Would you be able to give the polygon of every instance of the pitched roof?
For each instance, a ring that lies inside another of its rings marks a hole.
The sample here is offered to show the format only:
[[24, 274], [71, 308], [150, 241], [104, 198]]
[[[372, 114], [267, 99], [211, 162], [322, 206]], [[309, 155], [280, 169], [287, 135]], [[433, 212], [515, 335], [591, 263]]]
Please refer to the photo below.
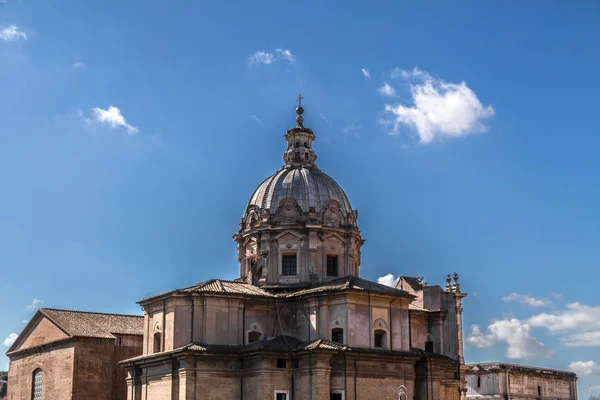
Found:
[[423, 289], [422, 281], [419, 277], [405, 276], [401, 276], [400, 279], [406, 281], [411, 288], [416, 291], [418, 291]]
[[143, 335], [143, 325], [144, 317], [129, 315], [100, 313], [43, 308], [38, 311], [55, 324], [67, 334], [72, 337], [114, 338], [114, 334], [133, 335]]
[[414, 296], [403, 290], [387, 286], [358, 277], [349, 275], [344, 277], [321, 283], [315, 286], [293, 292], [278, 294], [277, 297], [286, 297], [286, 298], [318, 293], [350, 291], [362, 291], [372, 293], [396, 296], [410, 298], [414, 298]]
[[218, 293], [229, 294], [238, 294], [263, 297], [273, 297], [273, 295], [257, 286], [244, 282], [215, 279], [211, 279], [197, 284], [191, 287], [182, 289], [179, 291], [188, 292]]

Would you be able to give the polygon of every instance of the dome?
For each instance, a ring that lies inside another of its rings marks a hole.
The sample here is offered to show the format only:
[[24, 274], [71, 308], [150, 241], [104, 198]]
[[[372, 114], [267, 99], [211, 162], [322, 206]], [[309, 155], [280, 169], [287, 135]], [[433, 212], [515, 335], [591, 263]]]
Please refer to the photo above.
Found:
[[280, 201], [286, 198], [294, 198], [302, 210], [307, 213], [312, 207], [318, 214], [329, 200], [336, 200], [339, 204], [344, 216], [353, 211], [345, 193], [335, 180], [315, 167], [299, 167], [284, 166], [278, 171], [259, 185], [248, 202], [248, 206], [254, 205], [260, 207], [260, 210], [269, 209], [271, 213], [276, 211], [280, 205]]

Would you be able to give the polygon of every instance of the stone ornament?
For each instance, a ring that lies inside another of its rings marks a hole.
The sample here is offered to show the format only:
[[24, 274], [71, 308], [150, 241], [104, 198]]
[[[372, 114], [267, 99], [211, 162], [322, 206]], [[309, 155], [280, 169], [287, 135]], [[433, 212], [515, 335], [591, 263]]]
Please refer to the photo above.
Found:
[[404, 385], [400, 385], [398, 388], [398, 399], [401, 400], [406, 400], [408, 399], [407, 390], [405, 386]]
[[326, 208], [323, 215], [323, 222], [325, 226], [339, 227], [342, 218], [340, 213], [339, 206], [335, 200], [331, 200], [326, 204]]

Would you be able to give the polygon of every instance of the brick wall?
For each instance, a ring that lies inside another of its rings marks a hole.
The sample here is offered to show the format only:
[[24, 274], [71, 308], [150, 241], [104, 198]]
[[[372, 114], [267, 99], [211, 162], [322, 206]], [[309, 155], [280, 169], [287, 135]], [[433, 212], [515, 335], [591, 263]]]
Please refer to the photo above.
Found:
[[25, 335], [24, 339], [18, 338], [23, 341], [17, 344], [17, 347], [12, 351], [16, 351], [34, 347], [43, 344], [61, 340], [69, 338], [66, 334], [46, 318], [43, 317], [26, 329], [31, 333]]
[[30, 400], [31, 398], [33, 372], [38, 368], [42, 368], [43, 374], [42, 396], [44, 399], [61, 400], [71, 400], [73, 377], [74, 355], [75, 351], [72, 343], [62, 343], [54, 348], [42, 352], [26, 355], [19, 355], [12, 357], [9, 368], [9, 385], [8, 400]]

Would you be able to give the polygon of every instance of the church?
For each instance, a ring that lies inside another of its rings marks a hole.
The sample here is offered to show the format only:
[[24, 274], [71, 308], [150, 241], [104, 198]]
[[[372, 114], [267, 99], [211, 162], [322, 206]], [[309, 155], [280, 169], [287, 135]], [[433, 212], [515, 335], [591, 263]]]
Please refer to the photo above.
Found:
[[[100, 390], [90, 399], [160, 400], [238, 399], [243, 400], [341, 400], [374, 399], [457, 400], [466, 398], [466, 368], [464, 364], [462, 332], [462, 300], [467, 295], [460, 290], [458, 274], [448, 275], [444, 286], [428, 285], [422, 278], [402, 276], [395, 288], [360, 278], [362, 238], [358, 223], [358, 213], [336, 181], [317, 167], [313, 131], [305, 126], [300, 95], [295, 126], [286, 131], [282, 167], [261, 183], [251, 195], [233, 239], [237, 245], [240, 275], [235, 281], [214, 279], [140, 300], [144, 316], [116, 322], [117, 317], [93, 317], [108, 321], [100, 331], [116, 346], [127, 342], [137, 350], [136, 356], [112, 358], [125, 376], [115, 373], [105, 379], [124, 380], [112, 383], [111, 396]], [[33, 325], [25, 329], [8, 353], [11, 358], [10, 373], [19, 376], [18, 390], [9, 393], [9, 399], [84, 399], [72, 392], [70, 396], [53, 395], [44, 385], [53, 373], [51, 362], [44, 371], [29, 359], [53, 350], [48, 343], [37, 342], [38, 352], [22, 347], [38, 329]], [[39, 379], [39, 398], [32, 394]], [[60, 311], [50, 310], [55, 320]], [[81, 325], [88, 322], [80, 314]], [[81, 329], [76, 322], [73, 329]]]

